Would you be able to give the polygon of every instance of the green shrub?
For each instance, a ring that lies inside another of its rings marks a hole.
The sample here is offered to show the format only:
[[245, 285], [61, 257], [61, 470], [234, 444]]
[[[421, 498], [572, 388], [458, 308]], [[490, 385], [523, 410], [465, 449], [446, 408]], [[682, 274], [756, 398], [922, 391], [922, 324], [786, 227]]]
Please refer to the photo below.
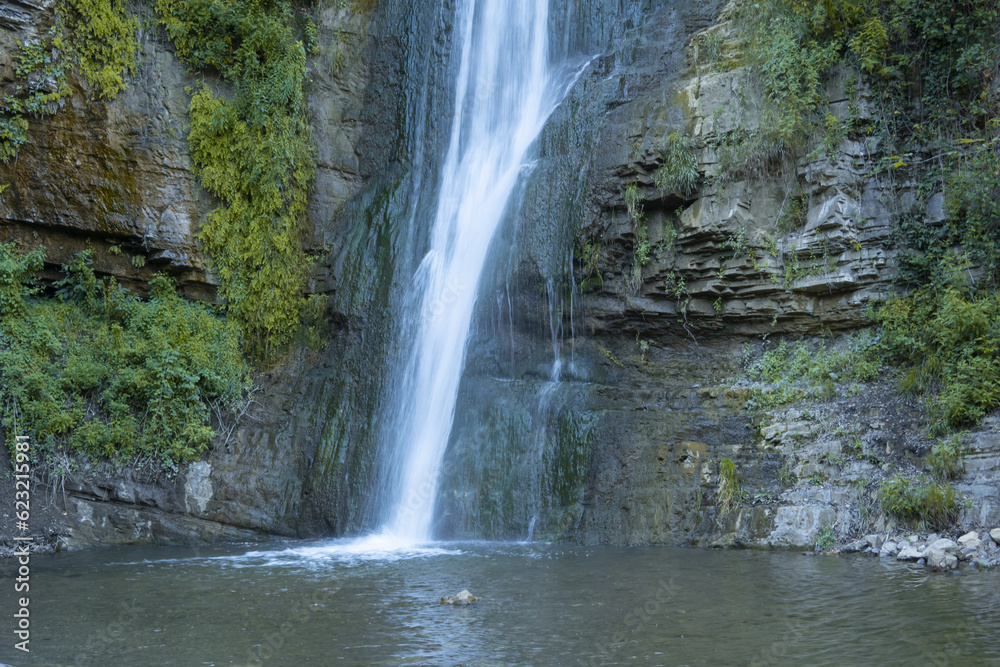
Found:
[[90, 251], [78, 255], [65, 269], [68, 277], [58, 282], [56, 298], [40, 298], [30, 278], [41, 266], [43, 251], [19, 253], [12, 244], [0, 244], [0, 412], [8, 439], [27, 432], [46, 452], [71, 451], [123, 461], [135, 456], [156, 456], [167, 466], [197, 458], [209, 445], [214, 433], [209, 420], [213, 412], [221, 415], [244, 400], [249, 387], [249, 370], [242, 359], [237, 329], [202, 306], [181, 300], [167, 277], [153, 277], [149, 301], [142, 301], [121, 288], [113, 279], [98, 279], [90, 269]]
[[834, 350], [828, 350], [824, 340], [813, 351], [804, 341], [791, 345], [785, 339], [774, 349], [766, 352], [754, 361], [745, 350], [744, 360], [746, 378], [764, 386], [754, 386], [745, 405], [746, 411], [755, 412], [768, 410], [803, 399], [827, 399], [835, 395], [837, 384], [850, 381], [867, 382], [877, 377], [882, 367], [882, 361], [870, 332], [861, 332], [848, 338]]
[[215, 69], [236, 88], [232, 101], [215, 96], [206, 85], [194, 92], [189, 110], [192, 125], [188, 139], [197, 173], [203, 186], [223, 202], [203, 224], [200, 234], [221, 279], [221, 293], [233, 318], [240, 324], [252, 355], [268, 357], [288, 344], [298, 330], [307, 301], [304, 292], [312, 261], [303, 250], [306, 233], [307, 194], [316, 170], [311, 135], [306, 113], [304, 83], [306, 74], [305, 51], [295, 32], [291, 5], [278, 0], [159, 0], [156, 8], [180, 58], [193, 70]]
[[742, 498], [742, 491], [735, 463], [730, 458], [723, 458], [720, 462], [720, 478], [717, 504], [721, 514], [728, 514], [739, 504]]
[[832, 525], [827, 525], [820, 530], [817, 538], [816, 547], [816, 551], [830, 551], [836, 544], [836, 535]]
[[694, 143], [692, 139], [677, 132], [672, 132], [666, 138], [662, 156], [662, 163], [653, 174], [654, 184], [662, 196], [668, 193], [676, 193], [686, 198], [695, 191], [699, 175], [697, 160], [694, 151]]
[[938, 441], [933, 447], [931, 453], [925, 457], [927, 465], [936, 479], [941, 480], [958, 479], [964, 471], [964, 451], [960, 439], [960, 434], [954, 434], [952, 437]]
[[937, 433], [977, 420], [1000, 403], [1000, 357], [997, 352], [1000, 341], [1000, 295], [994, 293], [973, 297], [953, 286], [941, 290], [923, 289], [906, 298], [895, 299], [885, 304], [875, 316], [883, 328], [881, 345], [888, 360], [904, 367], [902, 386], [904, 390], [929, 395], [928, 403], [930, 414], [935, 423], [932, 430]]
[[877, 495], [885, 512], [894, 517], [911, 524], [919, 524], [935, 530], [943, 530], [953, 525], [964, 505], [964, 499], [948, 484], [943, 485], [926, 478], [909, 479], [898, 474], [881, 483]]
[[725, 181], [741, 176], [753, 176], [782, 159], [800, 154], [807, 142], [820, 133], [827, 122], [825, 84], [829, 70], [840, 62], [865, 75], [885, 104], [887, 112], [881, 119], [887, 155], [897, 154], [894, 162], [904, 166], [907, 161], [897, 157], [912, 149], [923, 150], [930, 144], [943, 150], [962, 147], [960, 140], [978, 135], [997, 113], [997, 97], [991, 83], [996, 71], [1000, 10], [996, 2], [981, 0], [828, 0], [819, 3], [800, 0], [744, 0], [736, 5], [733, 24], [738, 25], [744, 64], [749, 66], [751, 85], [742, 92], [760, 109], [760, 125], [756, 131], [737, 130], [715, 140], [719, 143], [720, 177]]
[[767, 383], [804, 381], [814, 383], [832, 380], [836, 382], [852, 380], [864, 382], [876, 378], [881, 368], [874, 346], [871, 332], [862, 332], [848, 338], [837, 350], [829, 351], [825, 341], [821, 341], [817, 349], [813, 352], [804, 341], [790, 346], [787, 340], [782, 340], [776, 348], [765, 353], [758, 359], [749, 364], [746, 375], [753, 380]]

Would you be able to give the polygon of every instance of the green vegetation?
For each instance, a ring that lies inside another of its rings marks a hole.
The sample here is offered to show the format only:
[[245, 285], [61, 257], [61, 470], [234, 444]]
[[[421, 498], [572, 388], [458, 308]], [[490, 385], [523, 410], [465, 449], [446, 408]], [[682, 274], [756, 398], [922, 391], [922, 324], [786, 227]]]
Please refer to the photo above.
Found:
[[989, 86], [995, 71], [1000, 8], [990, 0], [831, 0], [810, 3], [804, 0], [745, 0], [737, 6], [733, 22], [740, 28], [742, 63], [750, 66], [751, 84], [743, 94], [760, 104], [760, 128], [752, 132], [743, 131], [723, 139], [720, 159], [735, 175], [749, 175], [785, 156], [799, 156], [814, 135], [824, 134], [828, 150], [844, 131], [859, 131], [854, 113], [845, 128], [828, 114], [825, 85], [832, 67], [842, 64], [865, 77], [886, 103], [877, 122], [888, 152], [902, 155], [919, 144], [936, 143], [941, 149], [970, 134], [980, 136], [989, 121], [996, 117], [996, 99]]
[[44, 251], [19, 252], [12, 244], [0, 244], [0, 417], [9, 442], [17, 434], [29, 434], [48, 457], [77, 453], [123, 461], [133, 457], [157, 458], [166, 467], [194, 459], [208, 447], [213, 436], [212, 415], [219, 419], [245, 404], [250, 381], [247, 368], [240, 354], [238, 331], [202, 306], [181, 300], [168, 279], [159, 275], [152, 280], [150, 300], [142, 301], [110, 279], [98, 279], [90, 268], [90, 251], [79, 254], [67, 267], [55, 297], [43, 297], [32, 278], [42, 266]]
[[223, 202], [205, 221], [200, 233], [222, 282], [220, 291], [231, 316], [240, 324], [251, 355], [267, 358], [284, 348], [298, 331], [307, 303], [304, 291], [313, 260], [302, 250], [306, 234], [307, 193], [315, 173], [315, 162], [305, 103], [305, 49], [296, 36], [292, 5], [281, 0], [158, 0], [156, 8], [180, 58], [193, 70], [215, 70], [235, 88], [232, 100], [216, 97], [207, 85], [194, 91], [189, 109], [191, 125], [188, 141], [201, 184]]
[[836, 545], [836, 537], [834, 529], [832, 525], [827, 525], [820, 530], [817, 538], [816, 547], [816, 551], [830, 551]]
[[[884, 305], [874, 316], [885, 332], [878, 350], [887, 362], [902, 366], [902, 388], [927, 396], [933, 433], [940, 434], [975, 421], [1000, 404], [1000, 360], [997, 356], [1000, 267], [1000, 96], [995, 85], [1000, 63], [1000, 6], [989, 0], [826, 0], [816, 3], [799, 0], [743, 0], [732, 17], [739, 30], [741, 60], [733, 65], [747, 65], [751, 76], [743, 92], [747, 108], [757, 108], [759, 120], [714, 138], [721, 168], [720, 181], [763, 176], [788, 159], [801, 156], [814, 145], [813, 157], [833, 153], [844, 138], [864, 139], [885, 156], [871, 176], [902, 172], [886, 181], [918, 183], [914, 206], [895, 198], [900, 264], [897, 281], [914, 292]], [[833, 67], [845, 68], [848, 105], [846, 118], [831, 115], [825, 90]], [[805, 201], [794, 195], [784, 205], [778, 229], [786, 234], [804, 221]], [[945, 224], [930, 224], [925, 221], [930, 200], [943, 192], [945, 199]], [[857, 94], [861, 82], [872, 89], [872, 119], [862, 120]], [[802, 268], [794, 257], [785, 267], [785, 286], [817, 268]]]
[[871, 333], [866, 331], [850, 337], [834, 350], [828, 350], [824, 340], [815, 350], [803, 342], [791, 345], [785, 339], [774, 349], [753, 360], [748, 347], [743, 353], [747, 379], [762, 385], [753, 388], [746, 406], [750, 412], [767, 410], [808, 397], [818, 398], [832, 396], [837, 382], [867, 382], [877, 377], [883, 365]]
[[723, 458], [720, 462], [720, 472], [718, 497], [717, 502], [720, 514], [727, 515], [741, 502], [743, 494], [735, 463], [730, 458]]
[[950, 485], [937, 483], [925, 477], [911, 479], [898, 474], [881, 483], [877, 493], [878, 499], [886, 513], [908, 523], [922, 525], [935, 530], [943, 530], [954, 524], [960, 511], [964, 506], [964, 500]]
[[56, 22], [44, 35], [24, 45], [15, 59], [15, 81], [4, 94], [0, 110], [0, 162], [7, 163], [17, 156], [19, 148], [27, 142], [28, 116], [42, 117], [54, 114], [59, 101], [73, 94], [67, 82], [67, 73], [78, 65], [96, 97], [110, 99], [126, 88], [126, 77], [136, 73], [138, 64], [137, 20], [129, 14], [120, 0], [64, 0], [56, 6]]
[[633, 292], [637, 291], [642, 283], [642, 267], [649, 262], [652, 248], [648, 238], [648, 228], [645, 215], [641, 201], [641, 196], [636, 183], [629, 183], [625, 188], [623, 194], [627, 212], [632, 223], [635, 238], [631, 271], [626, 275], [626, 283]]
[[139, 45], [136, 36], [139, 21], [126, 11], [121, 0], [63, 0], [66, 23], [72, 36], [71, 41], [82, 73], [98, 98], [113, 98], [127, 87], [125, 79], [127, 75], [133, 76], [137, 73]]
[[888, 359], [904, 367], [901, 386], [905, 390], [930, 395], [927, 404], [933, 422], [932, 431], [938, 433], [975, 421], [1000, 403], [1000, 357], [996, 354], [1000, 343], [1000, 296], [994, 291], [978, 295], [953, 287], [936, 290], [932, 287], [919, 290], [909, 297], [890, 301], [879, 310], [875, 318], [883, 327], [882, 346]]
[[931, 453], [926, 456], [925, 460], [934, 477], [940, 481], [959, 478], [964, 470], [964, 458], [965, 452], [961, 442], [961, 434], [954, 434], [950, 438], [938, 441], [932, 448]]
[[692, 139], [676, 131], [667, 135], [662, 155], [662, 163], [653, 173], [654, 184], [662, 196], [668, 193], [676, 193], [686, 198], [692, 194], [696, 188], [699, 175], [697, 161], [694, 151], [694, 143]]

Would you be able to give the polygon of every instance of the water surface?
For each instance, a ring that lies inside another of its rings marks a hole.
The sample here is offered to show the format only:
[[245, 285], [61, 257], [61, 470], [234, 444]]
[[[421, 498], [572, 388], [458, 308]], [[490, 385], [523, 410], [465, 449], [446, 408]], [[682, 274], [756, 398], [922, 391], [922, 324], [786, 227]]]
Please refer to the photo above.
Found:
[[[1000, 663], [1000, 576], [995, 572], [931, 573], [922, 567], [861, 557], [804, 556], [800, 554], [663, 548], [592, 548], [536, 544], [440, 543], [399, 551], [370, 540], [217, 547], [134, 547], [32, 557], [32, 653], [26, 661], [5, 637], [0, 648], [0, 661], [20, 665], [332, 665], [420, 664], [439, 665], [845, 665], [972, 665]], [[467, 589], [482, 598], [478, 604], [462, 608], [439, 605], [440, 597]], [[4, 581], [5, 617], [13, 607], [13, 581]]]

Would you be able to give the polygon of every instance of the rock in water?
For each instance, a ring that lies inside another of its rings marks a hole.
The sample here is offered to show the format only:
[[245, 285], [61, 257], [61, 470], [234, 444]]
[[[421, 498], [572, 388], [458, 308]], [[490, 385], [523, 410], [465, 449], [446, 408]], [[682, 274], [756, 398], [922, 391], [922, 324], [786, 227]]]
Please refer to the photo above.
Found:
[[927, 551], [927, 562], [929, 566], [936, 570], [940, 570], [953, 569], [957, 568], [958, 560], [955, 556], [940, 548], [930, 547]]
[[960, 553], [960, 549], [958, 545], [955, 541], [945, 538], [941, 538], [928, 545], [928, 549], [936, 549], [956, 556]]
[[997, 528], [990, 531], [990, 535], [994, 542], [998, 545], [1000, 545], [1000, 528]]
[[455, 595], [442, 597], [439, 604], [458, 605], [467, 605], [478, 601], [478, 598], [473, 595], [467, 590], [464, 590]]

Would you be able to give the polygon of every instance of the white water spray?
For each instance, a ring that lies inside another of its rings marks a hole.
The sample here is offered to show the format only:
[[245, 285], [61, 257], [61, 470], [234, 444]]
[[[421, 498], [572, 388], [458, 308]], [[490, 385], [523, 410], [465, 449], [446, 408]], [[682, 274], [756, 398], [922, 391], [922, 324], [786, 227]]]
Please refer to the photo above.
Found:
[[414, 344], [394, 392], [389, 439], [389, 459], [381, 494], [383, 531], [404, 544], [430, 540], [439, 471], [450, 434], [479, 280], [485, 265], [489, 247], [522, 172], [529, 168], [529, 153], [550, 114], [562, 99], [573, 81], [553, 74], [548, 51], [548, 9], [546, 0], [462, 0], [456, 22], [461, 55], [449, 147], [442, 171], [439, 199], [429, 249], [415, 276], [411, 299], [413, 304], [402, 325], [412, 332]]

